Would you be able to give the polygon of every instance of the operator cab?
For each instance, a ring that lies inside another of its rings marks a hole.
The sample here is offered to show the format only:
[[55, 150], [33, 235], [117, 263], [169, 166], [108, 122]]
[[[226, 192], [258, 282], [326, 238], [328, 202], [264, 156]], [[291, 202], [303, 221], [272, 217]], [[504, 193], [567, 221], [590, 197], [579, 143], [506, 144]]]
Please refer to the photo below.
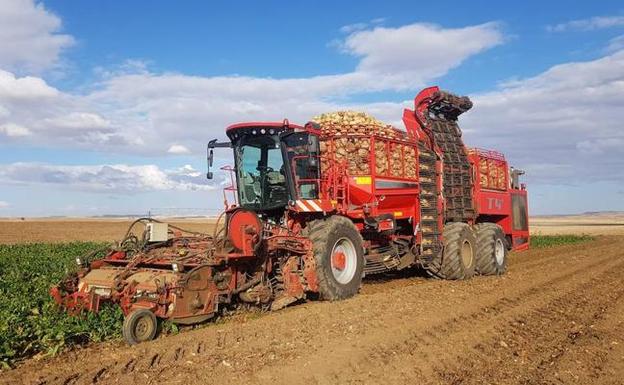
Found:
[[[318, 132], [309, 125], [305, 127], [290, 124], [285, 120], [279, 123], [265, 122], [239, 123], [228, 127], [226, 132], [231, 141], [234, 156], [238, 206], [258, 212], [268, 213], [273, 212], [280, 213], [293, 201], [300, 199], [318, 199], [320, 187], [320, 176]], [[215, 147], [219, 147], [215, 141], [209, 143], [208, 164], [212, 164], [211, 144]]]

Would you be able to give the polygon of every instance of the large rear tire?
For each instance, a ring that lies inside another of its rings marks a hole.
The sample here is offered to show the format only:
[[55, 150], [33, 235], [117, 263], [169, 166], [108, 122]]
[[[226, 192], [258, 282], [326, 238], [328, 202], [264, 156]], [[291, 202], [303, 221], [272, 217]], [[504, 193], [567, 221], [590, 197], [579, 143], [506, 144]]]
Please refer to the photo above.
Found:
[[364, 267], [363, 242], [360, 234], [351, 220], [341, 216], [334, 215], [327, 218], [313, 221], [308, 224], [306, 233], [312, 242], [321, 299], [330, 300], [339, 300], [348, 298], [357, 294], [361, 285]]
[[477, 273], [483, 275], [501, 275], [505, 273], [507, 268], [507, 257], [508, 253], [507, 242], [505, 235], [501, 227], [493, 223], [481, 223], [476, 226], [477, 238], [476, 267]]
[[458, 280], [471, 278], [474, 275], [476, 262], [475, 254], [477, 241], [474, 232], [468, 224], [461, 222], [452, 222], [446, 224], [443, 231], [444, 245], [441, 264], [437, 275], [441, 278], [451, 280]]

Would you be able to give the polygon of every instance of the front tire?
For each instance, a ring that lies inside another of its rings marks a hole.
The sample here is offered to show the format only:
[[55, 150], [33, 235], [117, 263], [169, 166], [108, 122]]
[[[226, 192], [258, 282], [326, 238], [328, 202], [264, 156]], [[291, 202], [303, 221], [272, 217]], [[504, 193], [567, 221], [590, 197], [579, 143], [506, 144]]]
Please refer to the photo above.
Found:
[[122, 331], [123, 338], [128, 344], [133, 345], [152, 340], [155, 338], [158, 328], [158, 324], [156, 316], [150, 310], [144, 309], [139, 309], [133, 311], [125, 317], [123, 324]]
[[505, 273], [507, 268], [507, 257], [508, 253], [507, 242], [505, 235], [501, 227], [493, 223], [482, 223], [477, 225], [477, 241], [476, 268], [477, 272], [482, 275], [501, 275]]
[[364, 263], [364, 256], [361, 235], [351, 220], [341, 216], [332, 216], [326, 219], [316, 220], [309, 223], [307, 229], [308, 236], [312, 242], [321, 299], [330, 300], [340, 300], [354, 296], [358, 292], [362, 282]]

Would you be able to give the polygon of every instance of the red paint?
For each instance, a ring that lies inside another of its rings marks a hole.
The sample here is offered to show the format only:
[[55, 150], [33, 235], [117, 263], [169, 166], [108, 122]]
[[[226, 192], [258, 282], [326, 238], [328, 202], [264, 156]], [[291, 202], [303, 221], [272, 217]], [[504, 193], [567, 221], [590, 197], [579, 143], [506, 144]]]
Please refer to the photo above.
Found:
[[[518, 251], [528, 249], [530, 237], [528, 227], [528, 204], [524, 213], [527, 219], [527, 226], [526, 230], [516, 229], [513, 226], [513, 217], [512, 196], [515, 195], [526, 201], [527, 199], [527, 193], [523, 184], [520, 189], [512, 189], [510, 183], [509, 166], [503, 154], [495, 151], [478, 149], [470, 149], [468, 157], [473, 168], [473, 175], [475, 176], [474, 191], [474, 198], [478, 215], [477, 220], [483, 222], [492, 222], [496, 223], [502, 227], [503, 231], [511, 241], [511, 245], [513, 249]], [[490, 188], [491, 183], [481, 183], [481, 171], [479, 166], [484, 160], [498, 163], [503, 171], [504, 186], [502, 188], [497, 184], [496, 189]]]
[[228, 215], [228, 238], [234, 247], [246, 255], [253, 255], [253, 248], [259, 239], [262, 229], [262, 225], [257, 215], [252, 211], [241, 209], [233, 209]]
[[341, 271], [345, 269], [346, 265], [346, 256], [343, 252], [337, 251], [339, 252], [335, 252], [332, 256], [332, 266], [337, 269]]

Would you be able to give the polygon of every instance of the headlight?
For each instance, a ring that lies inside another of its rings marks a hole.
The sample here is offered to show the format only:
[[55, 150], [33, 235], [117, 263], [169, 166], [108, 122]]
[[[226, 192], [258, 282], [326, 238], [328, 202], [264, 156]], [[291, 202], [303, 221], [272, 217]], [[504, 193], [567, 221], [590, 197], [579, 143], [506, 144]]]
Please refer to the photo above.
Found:
[[182, 264], [177, 262], [173, 262], [172, 265], [172, 270], [177, 273], [183, 271], [183, 266]]
[[83, 266], [83, 263], [81, 257], [76, 257], [76, 259], [75, 260], [77, 265], [81, 267]]

